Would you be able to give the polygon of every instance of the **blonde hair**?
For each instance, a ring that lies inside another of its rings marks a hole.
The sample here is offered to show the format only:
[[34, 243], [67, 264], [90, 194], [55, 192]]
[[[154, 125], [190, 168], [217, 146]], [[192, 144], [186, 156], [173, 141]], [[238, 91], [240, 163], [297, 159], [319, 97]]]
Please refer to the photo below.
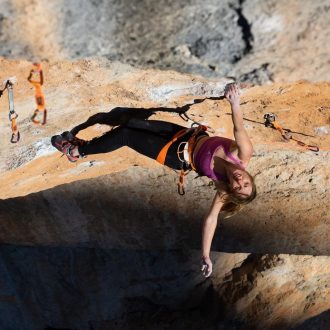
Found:
[[[244, 206], [248, 204], [255, 199], [255, 198], [257, 194], [256, 186], [254, 180], [254, 178], [249, 174], [248, 174], [251, 180], [252, 188], [251, 194], [247, 197], [246, 198], [240, 197], [239, 197], [232, 192], [230, 192], [229, 186], [226, 184], [217, 185], [216, 189], [217, 189], [220, 196], [224, 204], [223, 205], [220, 211], [220, 213], [224, 212], [224, 218], [228, 218], [234, 215], [240, 211]], [[221, 190], [221, 195], [220, 193]]]

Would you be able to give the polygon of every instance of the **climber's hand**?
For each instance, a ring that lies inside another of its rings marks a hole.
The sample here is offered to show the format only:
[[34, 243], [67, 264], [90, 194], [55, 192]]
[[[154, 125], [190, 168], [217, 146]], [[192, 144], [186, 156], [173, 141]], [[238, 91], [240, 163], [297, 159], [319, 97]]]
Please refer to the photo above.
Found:
[[201, 270], [203, 274], [205, 277], [209, 277], [211, 275], [212, 271], [212, 262], [210, 258], [208, 257], [203, 257], [202, 260]]
[[239, 87], [234, 83], [230, 84], [229, 84], [225, 87], [225, 91], [224, 95], [229, 102], [232, 106], [239, 106], [240, 100], [240, 96]]

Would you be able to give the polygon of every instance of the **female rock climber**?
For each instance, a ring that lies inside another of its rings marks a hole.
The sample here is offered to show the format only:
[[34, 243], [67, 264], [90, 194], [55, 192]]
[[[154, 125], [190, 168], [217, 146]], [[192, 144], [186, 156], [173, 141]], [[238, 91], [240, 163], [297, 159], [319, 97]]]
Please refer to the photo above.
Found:
[[[256, 195], [256, 189], [253, 178], [245, 169], [252, 157], [253, 149], [251, 142], [243, 125], [243, 117], [240, 107], [240, 101], [239, 90], [236, 84], [231, 84], [226, 86], [225, 95], [231, 106], [235, 140], [233, 140], [218, 136], [211, 137], [203, 130], [198, 130], [194, 137], [194, 144], [190, 158], [184, 153], [185, 144], [196, 131], [168, 122], [153, 120], [145, 120], [150, 114], [149, 112], [144, 119], [142, 113], [146, 110], [134, 111], [138, 116], [125, 117], [128, 114], [124, 111], [124, 118], [114, 123], [115, 111], [111, 111], [107, 114], [98, 114], [93, 116], [86, 122], [76, 127], [69, 133], [58, 135], [52, 137], [52, 144], [72, 162], [88, 155], [110, 152], [122, 147], [127, 146], [142, 154], [158, 161], [162, 150], [167, 149], [163, 163], [176, 170], [182, 169], [186, 170], [193, 167], [199, 175], [207, 176], [213, 180], [217, 190], [211, 206], [203, 222], [202, 239], [202, 274], [207, 277], [212, 273], [212, 262], [210, 258], [211, 245], [217, 224], [218, 214], [223, 211], [227, 216], [234, 214], [244, 205], [252, 201]], [[81, 130], [96, 123], [114, 125], [120, 125], [102, 136], [86, 142], [73, 137]], [[172, 136], [178, 136], [178, 132], [185, 132], [176, 139]]]

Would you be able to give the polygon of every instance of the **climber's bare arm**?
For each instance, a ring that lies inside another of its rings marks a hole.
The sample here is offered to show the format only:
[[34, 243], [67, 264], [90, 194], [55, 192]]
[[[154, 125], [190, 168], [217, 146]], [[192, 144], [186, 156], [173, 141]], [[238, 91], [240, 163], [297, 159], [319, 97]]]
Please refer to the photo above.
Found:
[[231, 106], [232, 118], [234, 129], [233, 128], [236, 143], [238, 148], [238, 155], [239, 159], [243, 161], [243, 163], [247, 164], [252, 156], [253, 152], [253, 147], [249, 137], [244, 127], [243, 120], [243, 114], [240, 108], [240, 102], [239, 89], [236, 84], [231, 84], [226, 86], [225, 95]]
[[217, 225], [218, 217], [220, 211], [223, 205], [223, 201], [219, 193], [217, 192], [214, 198], [211, 206], [208, 213], [204, 219], [202, 233], [202, 271], [204, 276], [207, 277], [211, 275], [212, 271], [212, 262], [210, 258], [210, 253], [212, 242]]

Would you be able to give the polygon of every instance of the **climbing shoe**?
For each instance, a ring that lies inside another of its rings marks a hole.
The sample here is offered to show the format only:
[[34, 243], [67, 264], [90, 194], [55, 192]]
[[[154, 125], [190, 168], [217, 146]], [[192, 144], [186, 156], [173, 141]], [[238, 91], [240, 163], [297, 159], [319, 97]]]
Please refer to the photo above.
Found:
[[61, 134], [62, 138], [66, 140], [72, 144], [72, 145], [77, 146], [81, 146], [87, 143], [86, 142], [86, 141], [82, 139], [77, 138], [77, 137], [70, 132], [68, 131], [66, 131]]
[[79, 158], [79, 156], [73, 156], [72, 157], [71, 152], [76, 146], [61, 135], [56, 135], [51, 138], [51, 144], [58, 150], [62, 153], [67, 156], [68, 160], [71, 162], [76, 162]]

